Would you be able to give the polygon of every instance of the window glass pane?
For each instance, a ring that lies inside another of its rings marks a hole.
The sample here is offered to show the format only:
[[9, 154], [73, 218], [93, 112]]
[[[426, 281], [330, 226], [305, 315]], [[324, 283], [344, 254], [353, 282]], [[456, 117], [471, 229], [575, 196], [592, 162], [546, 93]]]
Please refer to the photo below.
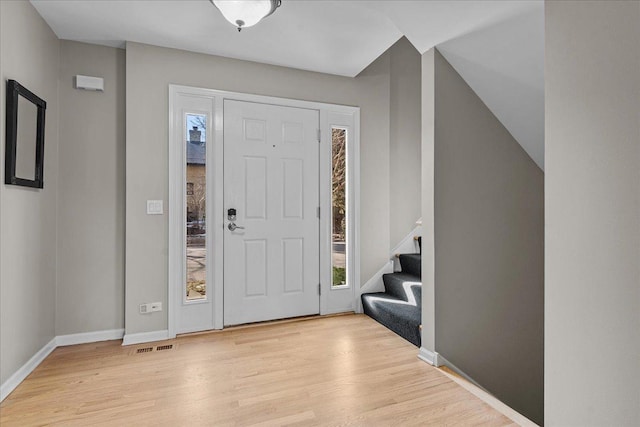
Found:
[[346, 222], [347, 214], [346, 191], [346, 144], [347, 130], [334, 128], [332, 131], [332, 259], [333, 275], [332, 286], [343, 286], [347, 285], [347, 272], [346, 253], [347, 243]]
[[186, 114], [186, 121], [186, 207], [186, 264], [187, 268], [186, 281], [186, 300], [196, 300], [206, 298], [206, 260], [207, 256], [206, 239], [206, 133], [207, 115]]

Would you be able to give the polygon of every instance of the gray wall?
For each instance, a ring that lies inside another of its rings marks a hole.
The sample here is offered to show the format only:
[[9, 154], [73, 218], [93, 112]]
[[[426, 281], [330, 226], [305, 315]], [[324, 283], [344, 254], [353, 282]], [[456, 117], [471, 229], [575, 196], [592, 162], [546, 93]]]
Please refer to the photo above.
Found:
[[[145, 199], [167, 199], [168, 84], [176, 84], [356, 106], [361, 107], [361, 275], [363, 283], [388, 261], [389, 249], [398, 242], [391, 242], [390, 224], [394, 221], [390, 210], [391, 182], [390, 146], [391, 72], [392, 55], [388, 51], [355, 78], [340, 77], [133, 43], [128, 43], [126, 63], [127, 98], [126, 199], [126, 330], [127, 334], [167, 329], [166, 311], [143, 316], [138, 313], [138, 305], [145, 302], [162, 301], [166, 304], [167, 272], [167, 243], [168, 227], [167, 216], [146, 216]], [[409, 232], [419, 215], [419, 201], [415, 212], [403, 227]], [[416, 169], [411, 174], [419, 184], [419, 165], [412, 165]], [[405, 158], [400, 149], [396, 149], [396, 157]]]
[[511, 407], [538, 423], [543, 422], [544, 296], [544, 174], [522, 148], [445, 59], [435, 51], [435, 91], [434, 175], [435, 189], [435, 349], [451, 363]]
[[390, 187], [390, 242], [393, 247], [398, 243], [415, 227], [415, 223], [421, 216], [421, 183], [420, 179], [421, 163], [421, 55], [404, 36], [393, 47], [390, 51], [390, 136], [389, 141]]
[[545, 63], [546, 97], [546, 187], [545, 420], [549, 426], [640, 426], [640, 84], [640, 2], [552, 2], [545, 4], [546, 36]]
[[[0, 1], [0, 60], [1, 90], [0, 103], [2, 111], [0, 134], [0, 176], [2, 180], [0, 189], [0, 383], [4, 383], [12, 374], [55, 336], [56, 236], [56, 197], [58, 174], [58, 74], [59, 42], [55, 35], [29, 2], [17, 1]], [[4, 184], [5, 126], [4, 108], [5, 104], [6, 79], [15, 79], [47, 102], [45, 136], [44, 189], [38, 190]]]
[[[124, 328], [124, 279], [125, 153], [125, 50], [62, 40], [60, 54], [60, 124], [58, 211], [58, 240], [56, 334], [61, 335]], [[98, 92], [75, 89], [73, 77], [77, 74], [104, 77], [106, 91]]]
[[[45, 145], [44, 190], [4, 185], [4, 115], [1, 121], [0, 175], [3, 181], [0, 187], [0, 314], [0, 384], [5, 381], [56, 335], [124, 328], [124, 190], [125, 56], [122, 50], [59, 40], [29, 2], [0, 2], [1, 20], [1, 106], [5, 105], [5, 79], [15, 79], [47, 101]], [[73, 77], [76, 73], [105, 77], [105, 93], [80, 91], [73, 88]]]

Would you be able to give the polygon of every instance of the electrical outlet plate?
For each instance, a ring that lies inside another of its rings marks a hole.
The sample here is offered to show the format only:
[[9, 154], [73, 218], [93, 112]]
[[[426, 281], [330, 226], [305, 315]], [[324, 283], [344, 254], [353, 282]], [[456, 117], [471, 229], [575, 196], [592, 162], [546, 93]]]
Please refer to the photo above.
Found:
[[162, 215], [163, 213], [163, 200], [147, 200], [147, 214], [150, 215]]
[[146, 314], [154, 312], [162, 311], [162, 303], [160, 302], [156, 302], [152, 303], [140, 304], [139, 309], [140, 314]]

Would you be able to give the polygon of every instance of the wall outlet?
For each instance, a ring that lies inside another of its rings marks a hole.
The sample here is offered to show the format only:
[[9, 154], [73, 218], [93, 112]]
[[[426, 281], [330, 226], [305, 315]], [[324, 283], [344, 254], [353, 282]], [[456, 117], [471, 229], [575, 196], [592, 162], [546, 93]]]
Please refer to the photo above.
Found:
[[153, 302], [155, 303], [150, 303], [142, 304], [139, 306], [139, 310], [141, 314], [147, 314], [153, 312], [162, 311], [162, 303], [160, 302]]

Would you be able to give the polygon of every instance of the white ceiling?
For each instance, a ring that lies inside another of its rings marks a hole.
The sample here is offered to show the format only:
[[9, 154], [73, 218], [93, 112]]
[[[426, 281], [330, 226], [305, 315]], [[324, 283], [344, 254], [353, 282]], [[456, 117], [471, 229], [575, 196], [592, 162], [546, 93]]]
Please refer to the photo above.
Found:
[[283, 0], [282, 5], [274, 14], [255, 26], [238, 33], [207, 0], [136, 0], [122, 1], [100, 0], [30, 0], [59, 38], [120, 47], [127, 41], [131, 41], [307, 70], [354, 77], [404, 35], [422, 53], [436, 46], [523, 146], [538, 165], [542, 167], [543, 154], [543, 102], [543, 82], [541, 48], [543, 44], [543, 0], [469, 0], [465, 1], [345, 0]]

